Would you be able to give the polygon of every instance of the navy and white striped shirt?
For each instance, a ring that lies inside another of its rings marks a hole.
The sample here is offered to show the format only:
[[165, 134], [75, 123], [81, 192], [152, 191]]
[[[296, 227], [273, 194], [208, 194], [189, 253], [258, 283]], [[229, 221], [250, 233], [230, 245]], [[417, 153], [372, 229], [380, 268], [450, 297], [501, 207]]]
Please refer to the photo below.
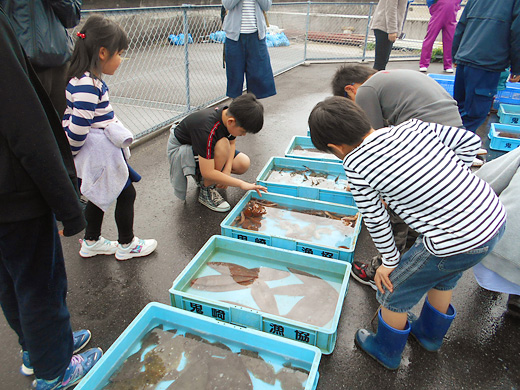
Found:
[[242, 10], [241, 27], [240, 32], [245, 34], [249, 33], [253, 33], [257, 31], [257, 25], [255, 8], [256, 6], [256, 0], [243, 0], [242, 6]]
[[73, 155], [75, 155], [79, 152], [85, 141], [91, 127], [94, 128], [105, 129], [110, 123], [118, 121], [109, 102], [108, 88], [105, 82], [97, 78], [92, 78], [90, 72], [86, 72], [81, 78], [72, 78], [67, 86], [66, 91], [67, 106], [63, 117], [62, 126], [64, 127]]
[[488, 241], [507, 219], [505, 209], [489, 185], [471, 172], [470, 166], [481, 144], [479, 136], [462, 129], [425, 122], [414, 119], [396, 126], [377, 130], [365, 138], [361, 144], [344, 158], [343, 164], [356, 204], [363, 216], [366, 225], [376, 246], [383, 258], [383, 264], [388, 267], [396, 267], [401, 255], [396, 247], [388, 214], [381, 198], [413, 229], [424, 235], [424, 245], [429, 252], [438, 257], [445, 257], [466, 252]]

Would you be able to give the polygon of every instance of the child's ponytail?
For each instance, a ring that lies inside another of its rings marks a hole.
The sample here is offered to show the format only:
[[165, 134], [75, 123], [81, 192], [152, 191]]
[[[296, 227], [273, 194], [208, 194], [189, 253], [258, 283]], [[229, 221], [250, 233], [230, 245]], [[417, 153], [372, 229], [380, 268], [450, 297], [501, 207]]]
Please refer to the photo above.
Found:
[[101, 72], [99, 60], [99, 52], [102, 47], [106, 48], [111, 55], [128, 48], [128, 39], [126, 34], [120, 26], [111, 20], [99, 15], [90, 16], [77, 34], [75, 45], [68, 74], [68, 80], [75, 77], [80, 78], [87, 70], [101, 76]]

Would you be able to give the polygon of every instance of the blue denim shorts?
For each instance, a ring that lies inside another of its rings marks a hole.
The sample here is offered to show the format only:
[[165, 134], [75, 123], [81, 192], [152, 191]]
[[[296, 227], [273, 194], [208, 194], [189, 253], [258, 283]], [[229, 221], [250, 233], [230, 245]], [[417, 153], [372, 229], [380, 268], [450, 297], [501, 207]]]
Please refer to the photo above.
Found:
[[406, 312], [416, 305], [429, 290], [433, 289], [445, 291], [454, 289], [464, 271], [471, 268], [480, 262], [494, 247], [501, 238], [505, 230], [505, 222], [491, 239], [482, 245], [467, 252], [447, 257], [437, 257], [428, 252], [423, 243], [423, 235], [419, 236], [413, 246], [402, 256], [399, 264], [390, 275], [390, 280], [395, 290], [391, 293], [383, 286], [385, 293], [377, 292], [377, 300], [386, 309], [399, 313]]

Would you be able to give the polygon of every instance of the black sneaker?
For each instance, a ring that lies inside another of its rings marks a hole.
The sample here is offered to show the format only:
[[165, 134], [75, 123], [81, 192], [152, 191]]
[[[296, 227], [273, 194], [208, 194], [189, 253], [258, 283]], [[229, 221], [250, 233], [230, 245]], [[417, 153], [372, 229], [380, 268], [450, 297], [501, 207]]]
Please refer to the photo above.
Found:
[[375, 275], [377, 268], [381, 265], [381, 261], [378, 256], [375, 256], [369, 264], [364, 263], [356, 261], [353, 262], [351, 272], [352, 277], [359, 282], [366, 285], [370, 286], [372, 289], [377, 290], [377, 287], [374, 280]]

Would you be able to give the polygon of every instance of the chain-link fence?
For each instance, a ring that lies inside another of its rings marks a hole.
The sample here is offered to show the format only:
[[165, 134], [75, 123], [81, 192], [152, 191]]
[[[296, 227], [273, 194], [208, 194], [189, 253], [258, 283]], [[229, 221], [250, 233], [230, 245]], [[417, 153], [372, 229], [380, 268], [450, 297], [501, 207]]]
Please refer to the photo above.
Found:
[[[130, 39], [130, 45], [125, 55], [125, 60], [114, 76], [105, 76], [110, 89], [110, 95], [116, 114], [138, 138], [164, 127], [193, 111], [225, 98], [226, 76], [223, 64], [223, 45], [217, 32], [221, 31], [220, 6], [186, 6], [178, 7], [164, 7], [83, 11], [82, 21], [95, 12], [117, 21], [127, 33]], [[283, 32], [286, 38], [282, 46], [275, 45], [269, 49], [273, 71], [277, 75], [306, 61], [346, 60], [372, 60], [374, 56], [374, 36], [368, 25], [377, 3], [314, 3], [310, 1], [293, 3], [275, 3], [267, 14], [271, 32], [276, 36]], [[411, 4], [404, 28], [407, 37], [395, 43], [391, 58], [418, 58], [430, 15], [427, 6]]]

